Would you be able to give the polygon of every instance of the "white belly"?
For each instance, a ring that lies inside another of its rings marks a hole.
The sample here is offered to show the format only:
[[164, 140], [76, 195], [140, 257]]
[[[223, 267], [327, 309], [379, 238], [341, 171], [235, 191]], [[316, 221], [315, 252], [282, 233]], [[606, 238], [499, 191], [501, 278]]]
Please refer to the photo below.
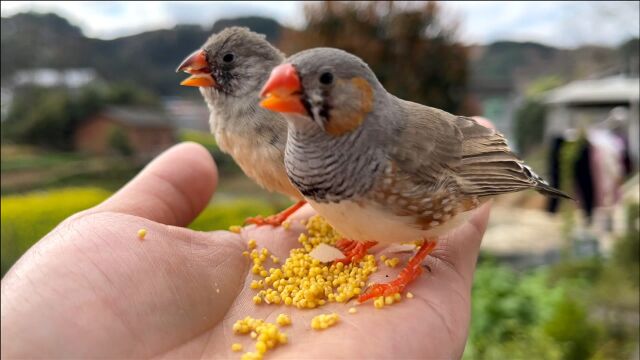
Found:
[[436, 237], [445, 233], [463, 223], [468, 217], [470, 212], [460, 213], [442, 225], [428, 230], [419, 229], [410, 217], [394, 215], [375, 204], [369, 204], [365, 207], [351, 201], [343, 201], [339, 203], [318, 203], [307, 199], [310, 205], [321, 215], [344, 237], [352, 240], [365, 241], [376, 241], [382, 244], [386, 244], [408, 242]]

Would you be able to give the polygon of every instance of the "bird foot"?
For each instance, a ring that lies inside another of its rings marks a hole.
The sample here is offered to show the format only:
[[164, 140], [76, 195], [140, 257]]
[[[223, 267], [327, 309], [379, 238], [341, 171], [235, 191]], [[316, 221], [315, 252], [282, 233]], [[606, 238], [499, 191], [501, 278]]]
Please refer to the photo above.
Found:
[[277, 214], [271, 215], [266, 217], [258, 216], [248, 218], [245, 220], [245, 224], [253, 224], [257, 226], [269, 225], [274, 226], [279, 226], [292, 214], [304, 205], [307, 201], [299, 201], [286, 209]]
[[421, 275], [423, 271], [422, 267], [420, 265], [427, 255], [431, 253], [435, 247], [436, 243], [433, 241], [425, 240], [415, 255], [411, 258], [406, 266], [398, 275], [396, 279], [388, 283], [376, 284], [372, 284], [365, 290], [363, 294], [358, 297], [358, 302], [361, 303], [380, 296], [389, 296], [403, 291], [406, 286]]
[[334, 265], [340, 262], [346, 265], [350, 263], [360, 261], [367, 253], [368, 249], [378, 244], [374, 241], [370, 241], [362, 242], [346, 239], [341, 239], [336, 243], [336, 247], [344, 254], [345, 254], [345, 258], [334, 260]]

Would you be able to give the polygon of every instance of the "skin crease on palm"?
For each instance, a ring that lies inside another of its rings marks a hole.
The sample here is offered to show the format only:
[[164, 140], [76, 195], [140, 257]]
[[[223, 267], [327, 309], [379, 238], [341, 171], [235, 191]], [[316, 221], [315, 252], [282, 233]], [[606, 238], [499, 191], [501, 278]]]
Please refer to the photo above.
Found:
[[[426, 262], [430, 269], [407, 288], [416, 297], [382, 309], [375, 309], [370, 301], [358, 306], [356, 315], [346, 313], [354, 304], [333, 303], [313, 310], [302, 310], [283, 306], [253, 305], [252, 298], [256, 293], [247, 286], [254, 277], [250, 272], [250, 260], [242, 254], [249, 238], [257, 239], [259, 248], [264, 247], [284, 260], [290, 249], [297, 246], [297, 235], [304, 229], [298, 220], [308, 217], [314, 213], [308, 206], [295, 213], [290, 229], [250, 226], [237, 235], [228, 231], [196, 232], [185, 228], [207, 204], [216, 187], [217, 173], [214, 163], [205, 149], [196, 144], [186, 143], [175, 146], [160, 156], [119, 192], [98, 206], [67, 219], [26, 253], [1, 281], [2, 358], [68, 358], [91, 357], [114, 358], [239, 358], [240, 354], [231, 352], [230, 345], [235, 342], [243, 343], [245, 351], [254, 351], [254, 341], [248, 336], [234, 335], [232, 324], [247, 315], [273, 322], [279, 313], [291, 315], [293, 325], [282, 329], [289, 336], [289, 343], [268, 352], [266, 358], [419, 358], [442, 359], [459, 358], [464, 350], [470, 319], [471, 286], [478, 252], [489, 214], [489, 204], [478, 209], [468, 222], [440, 240], [434, 253]], [[340, 321], [336, 326], [320, 332], [310, 329], [311, 317], [330, 312], [340, 313]], [[380, 265], [371, 282], [393, 279], [399, 270]], [[144, 241], [136, 237], [140, 227], [148, 230]], [[410, 254], [401, 254], [401, 259], [406, 260]]]

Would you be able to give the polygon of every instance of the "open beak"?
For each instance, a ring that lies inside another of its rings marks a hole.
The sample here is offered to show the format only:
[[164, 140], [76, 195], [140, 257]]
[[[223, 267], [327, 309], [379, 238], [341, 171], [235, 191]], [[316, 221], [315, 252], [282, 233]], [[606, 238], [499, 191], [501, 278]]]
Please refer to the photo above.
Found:
[[272, 70], [271, 74], [259, 95], [264, 99], [259, 103], [262, 107], [275, 112], [304, 114], [308, 114], [301, 100], [302, 89], [299, 77], [295, 68], [290, 64], [281, 64]]
[[211, 87], [217, 85], [212, 75], [208, 64], [206, 60], [206, 52], [202, 50], [197, 50], [186, 58], [179, 66], [176, 71], [183, 71], [191, 75], [191, 76], [181, 82], [180, 85], [186, 86], [205, 87]]

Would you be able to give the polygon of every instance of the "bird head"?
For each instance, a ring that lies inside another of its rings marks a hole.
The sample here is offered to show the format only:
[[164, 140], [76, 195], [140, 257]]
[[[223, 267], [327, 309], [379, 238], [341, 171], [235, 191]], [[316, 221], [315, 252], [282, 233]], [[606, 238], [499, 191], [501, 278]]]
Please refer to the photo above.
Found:
[[192, 75], [181, 82], [181, 85], [199, 87], [205, 97], [216, 97], [222, 94], [229, 96], [245, 96], [258, 91], [274, 67], [282, 62], [284, 58], [283, 54], [269, 43], [263, 35], [252, 32], [248, 28], [230, 27], [210, 37], [202, 47], [191, 54], [178, 66], [177, 72], [183, 71]]
[[317, 48], [297, 53], [272, 70], [271, 74], [259, 95], [263, 98], [259, 105], [269, 110], [282, 113], [295, 126], [306, 126], [311, 122], [330, 135], [339, 136], [346, 134], [358, 128], [373, 109], [375, 92], [382, 89], [373, 72], [360, 58], [341, 50], [330, 48]]

